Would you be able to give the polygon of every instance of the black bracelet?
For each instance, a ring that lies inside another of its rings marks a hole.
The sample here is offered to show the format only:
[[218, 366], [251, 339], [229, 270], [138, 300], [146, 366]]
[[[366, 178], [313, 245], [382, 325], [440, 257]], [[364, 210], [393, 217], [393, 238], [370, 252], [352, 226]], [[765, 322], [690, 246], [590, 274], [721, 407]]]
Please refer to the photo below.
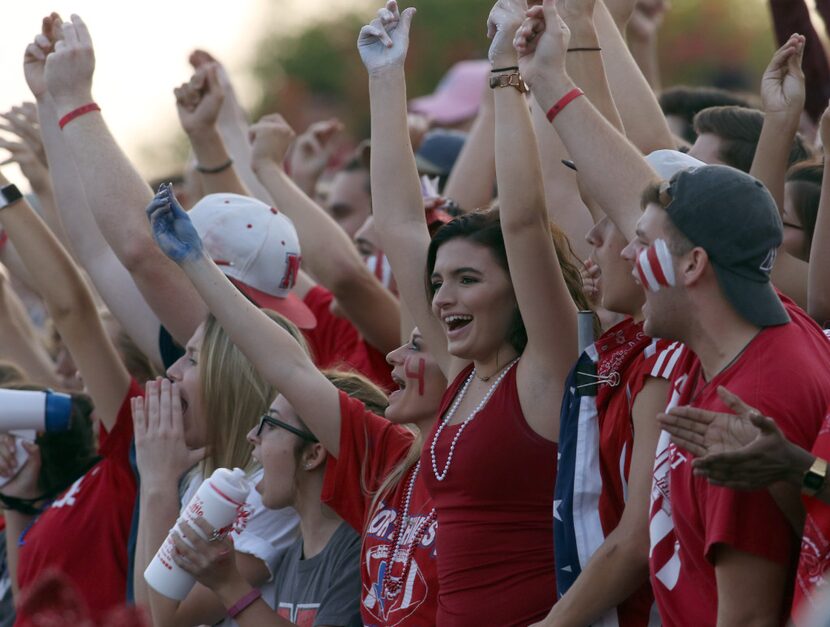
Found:
[[491, 73], [494, 73], [508, 71], [518, 71], [520, 67], [516, 66], [512, 66], [508, 67], [491, 69]]
[[25, 499], [8, 496], [0, 493], [0, 501], [3, 505], [5, 509], [13, 510], [25, 515], [31, 515], [29, 516], [39, 515], [45, 508], [40, 508], [35, 506], [36, 503], [46, 498], [45, 495], [34, 499]]
[[231, 157], [227, 162], [219, 166], [212, 168], [207, 168], [198, 164], [196, 166], [196, 170], [201, 173], [206, 174], [214, 174], [222, 172], [230, 168], [233, 164], [233, 160]]
[[603, 49], [600, 47], [577, 47], [573, 48], [569, 48], [567, 51], [569, 52], [577, 51], [600, 51]]

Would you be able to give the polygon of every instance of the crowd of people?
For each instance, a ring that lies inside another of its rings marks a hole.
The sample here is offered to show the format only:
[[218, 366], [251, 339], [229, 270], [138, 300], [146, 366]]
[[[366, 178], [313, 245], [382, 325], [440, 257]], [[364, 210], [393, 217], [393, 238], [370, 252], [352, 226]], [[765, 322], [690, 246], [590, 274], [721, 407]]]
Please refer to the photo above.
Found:
[[[6, 433], [0, 406], [0, 625], [588, 626], [830, 625], [830, 481], [830, 334], [830, 183], [823, 185], [830, 145], [830, 66], [805, 4], [771, 0], [779, 43], [756, 94], [687, 87], [661, 89], [656, 44], [664, 0], [496, 0], [488, 20], [489, 59], [455, 65], [434, 96], [407, 101], [405, 63], [417, 11], [389, 0], [358, 33], [357, 50], [368, 74], [372, 137], [344, 155], [333, 139], [345, 129], [337, 119], [316, 121], [299, 136], [278, 112], [250, 124], [223, 65], [203, 50], [192, 54], [193, 77], [174, 90], [177, 111], [192, 152], [181, 176], [148, 184], [121, 149], [92, 94], [95, 54], [85, 21], [51, 13], [25, 51], [23, 70], [34, 99], [2, 114], [0, 145], [29, 182], [29, 195], [0, 173], [0, 389], [55, 390], [71, 394], [69, 429]], [[234, 505], [235, 521], [218, 524], [198, 495], [209, 488]], [[210, 482], [219, 469], [239, 469], [244, 499], [237, 501]], [[157, 562], [194, 585], [181, 595], [169, 579], [146, 575]]]

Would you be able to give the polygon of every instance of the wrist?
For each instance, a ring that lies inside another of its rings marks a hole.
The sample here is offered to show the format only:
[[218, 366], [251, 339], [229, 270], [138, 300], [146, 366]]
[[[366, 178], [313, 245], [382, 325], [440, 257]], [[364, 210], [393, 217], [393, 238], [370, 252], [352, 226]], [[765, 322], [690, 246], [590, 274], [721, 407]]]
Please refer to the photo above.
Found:
[[253, 587], [241, 576], [237, 570], [229, 579], [216, 585], [214, 591], [226, 609], [230, 608], [244, 596], [252, 591]]
[[575, 84], [565, 72], [550, 74], [542, 79], [537, 79], [532, 88], [533, 94], [537, 101], [544, 111], [548, 111], [553, 105], [560, 101], [560, 99], [577, 86]]
[[282, 165], [270, 157], [254, 157], [251, 162], [251, 168], [255, 174], [268, 173], [273, 173], [275, 170], [282, 171]]
[[595, 27], [591, 16], [582, 16], [568, 20], [568, 24], [570, 32], [569, 48], [578, 47], [598, 46], [599, 42]]
[[389, 64], [368, 71], [368, 74], [370, 82], [394, 79], [401, 79], [404, 75], [404, 68], [403, 64]]
[[785, 479], [790, 483], [802, 489], [805, 474], [811, 467], [816, 460], [816, 456], [796, 445], [788, 441], [786, 443], [785, 458], [790, 471]]
[[72, 111], [90, 103], [95, 102], [90, 90], [76, 94], [69, 94], [57, 96], [51, 96], [54, 103], [58, 119], [59, 119]]

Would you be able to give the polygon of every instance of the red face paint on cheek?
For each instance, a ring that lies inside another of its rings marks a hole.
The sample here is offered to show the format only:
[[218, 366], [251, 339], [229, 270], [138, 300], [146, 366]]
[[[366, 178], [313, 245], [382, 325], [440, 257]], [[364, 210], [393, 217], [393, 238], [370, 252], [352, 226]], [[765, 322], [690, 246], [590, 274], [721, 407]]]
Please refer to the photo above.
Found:
[[425, 380], [425, 359], [422, 357], [417, 357], [417, 368], [412, 368], [413, 364], [416, 360], [415, 358], [407, 358], [404, 363], [404, 373], [407, 378], [418, 382], [418, 396], [424, 396]]

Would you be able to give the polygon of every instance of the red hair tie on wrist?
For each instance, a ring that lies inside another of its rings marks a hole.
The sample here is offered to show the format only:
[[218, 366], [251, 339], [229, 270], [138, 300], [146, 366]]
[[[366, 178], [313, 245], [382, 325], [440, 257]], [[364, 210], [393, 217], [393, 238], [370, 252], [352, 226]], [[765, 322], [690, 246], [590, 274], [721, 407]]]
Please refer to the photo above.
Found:
[[66, 125], [73, 120], [85, 114], [95, 111], [102, 111], [96, 102], [92, 102], [75, 109], [63, 116], [59, 121], [59, 126], [62, 131]]
[[548, 110], [546, 116], [549, 122], [552, 123], [557, 115], [569, 104], [575, 99], [585, 94], [580, 88], [574, 88], [568, 92]]

